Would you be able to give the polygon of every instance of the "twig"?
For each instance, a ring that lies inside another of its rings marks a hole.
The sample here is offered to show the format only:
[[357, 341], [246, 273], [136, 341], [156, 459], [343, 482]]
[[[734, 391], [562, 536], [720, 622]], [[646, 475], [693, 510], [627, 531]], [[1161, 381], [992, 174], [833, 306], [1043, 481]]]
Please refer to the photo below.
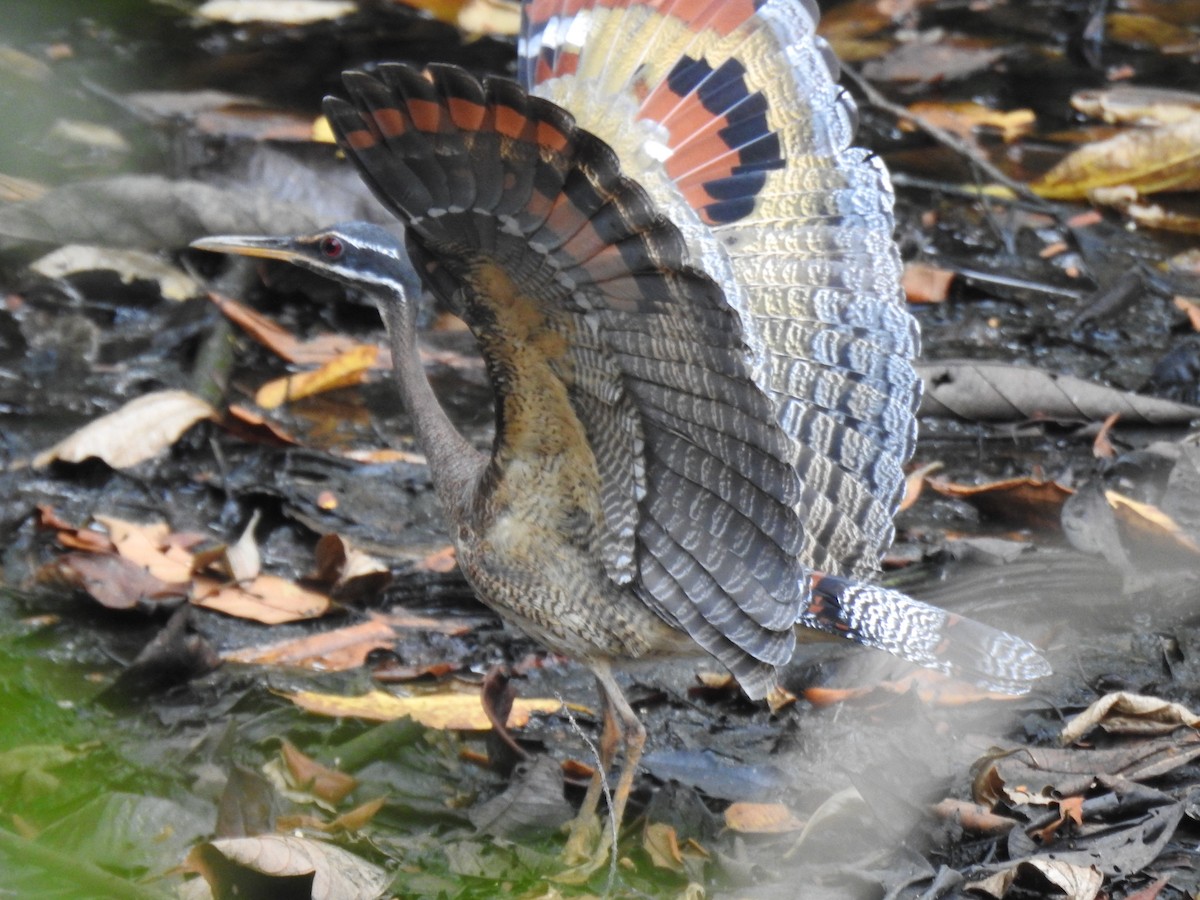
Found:
[[891, 102], [858, 72], [846, 65], [842, 71], [863, 93], [870, 104], [900, 119], [908, 121], [934, 139], [966, 158], [991, 179], [1004, 186], [1023, 199], [1035, 205], [1038, 209], [1053, 212], [1055, 207], [1032, 191], [1024, 184], [1009, 177], [983, 156], [967, 142], [955, 134], [930, 122], [901, 105]]

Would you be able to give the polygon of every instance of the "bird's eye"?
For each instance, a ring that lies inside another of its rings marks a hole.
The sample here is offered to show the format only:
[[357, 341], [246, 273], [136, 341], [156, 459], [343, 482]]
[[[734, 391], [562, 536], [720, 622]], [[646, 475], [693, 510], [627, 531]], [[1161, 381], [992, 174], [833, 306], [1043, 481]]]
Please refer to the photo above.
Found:
[[328, 236], [321, 239], [319, 246], [320, 251], [325, 258], [332, 260], [338, 259], [344, 253], [344, 246], [341, 240], [332, 236]]

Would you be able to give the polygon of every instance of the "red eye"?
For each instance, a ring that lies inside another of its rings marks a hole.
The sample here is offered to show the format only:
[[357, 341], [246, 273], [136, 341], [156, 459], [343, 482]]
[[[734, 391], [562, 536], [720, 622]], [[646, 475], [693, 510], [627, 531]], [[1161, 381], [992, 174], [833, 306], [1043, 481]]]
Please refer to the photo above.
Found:
[[325, 258], [333, 260], [338, 258], [344, 253], [344, 246], [341, 240], [335, 237], [329, 236], [321, 240], [319, 246], [320, 251]]

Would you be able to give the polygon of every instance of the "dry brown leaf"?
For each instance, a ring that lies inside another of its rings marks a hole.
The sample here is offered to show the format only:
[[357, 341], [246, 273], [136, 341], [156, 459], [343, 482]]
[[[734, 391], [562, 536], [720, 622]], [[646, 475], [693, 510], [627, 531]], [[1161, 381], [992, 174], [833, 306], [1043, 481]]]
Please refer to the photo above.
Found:
[[1076, 742], [1095, 726], [1113, 733], [1151, 735], [1167, 734], [1181, 727], [1200, 728], [1200, 718], [1182, 705], [1152, 697], [1125, 692], [1115, 692], [1102, 697], [1069, 722], [1060, 735], [1060, 744], [1066, 745]]
[[333, 533], [322, 536], [314, 550], [317, 567], [314, 580], [330, 584], [334, 593], [343, 596], [353, 583], [354, 595], [360, 595], [366, 592], [376, 593], [384, 587], [391, 578], [391, 568], [379, 559], [357, 548], [348, 539]]
[[1020, 874], [1034, 872], [1065, 894], [1066, 900], [1095, 900], [1103, 884], [1103, 875], [1095, 869], [1055, 860], [1034, 858], [1021, 861], [1011, 868], [998, 872], [988, 878], [966, 885], [969, 891], [981, 893], [997, 898], [1004, 898]]
[[[215, 293], [210, 293], [209, 298], [229, 319], [246, 331], [261, 344], [285, 360], [297, 365], [310, 366], [323, 365], [346, 352], [362, 345], [348, 337], [340, 335], [322, 335], [306, 340], [300, 340], [269, 318], [234, 300]], [[386, 363], [382, 358], [377, 360], [380, 368], [386, 368], [390, 363], [390, 356]]]
[[1102, 420], [1114, 412], [1120, 413], [1125, 424], [1185, 424], [1200, 415], [1200, 408], [1103, 386], [1075, 377], [1024, 366], [963, 360], [942, 360], [935, 362], [918, 362], [914, 366], [925, 384], [920, 413], [927, 416], [952, 416], [970, 420], [1005, 421], [1040, 418]]
[[1053, 531], [1060, 530], [1063, 504], [1075, 491], [1056, 482], [1029, 478], [1019, 478], [979, 485], [958, 484], [939, 479], [927, 479], [928, 486], [939, 494], [968, 502], [987, 517], [1021, 527]]
[[416, 564], [417, 570], [439, 573], [446, 573], [454, 571], [458, 566], [455, 548], [451, 545], [448, 545], [428, 555]]
[[290, 778], [292, 787], [302, 790], [327, 803], [336, 805], [357, 787], [358, 783], [357, 779], [350, 775], [324, 766], [300, 751], [285, 738], [281, 745], [281, 756]]
[[1112, 490], [1105, 490], [1105, 497], [1122, 529], [1124, 535], [1159, 545], [1167, 544], [1174, 549], [1179, 549], [1194, 554], [1200, 554], [1200, 546], [1168, 515], [1156, 507], [1135, 500]]
[[38, 572], [39, 581], [52, 581], [81, 589], [107, 608], [124, 610], [144, 606], [153, 607], [164, 601], [177, 601], [186, 597], [189, 586], [185, 583], [169, 583], [155, 577], [139, 565], [114, 554], [70, 553], [54, 561]]
[[254, 533], [261, 516], [260, 511], [255, 510], [241, 537], [233, 545], [226, 545], [198, 552], [192, 559], [192, 573], [202, 573], [210, 569], [235, 582], [251, 581], [261, 573], [261, 556]]
[[1064, 200], [1082, 200], [1097, 188], [1129, 185], [1144, 195], [1158, 192], [1200, 189], [1200, 114], [1183, 121], [1153, 129], [1128, 131], [1110, 139], [1087, 145], [1071, 153], [1040, 178], [1030, 183], [1029, 187], [1044, 198]]
[[647, 823], [643, 836], [643, 848], [655, 866], [675, 872], [683, 872], [683, 860], [675, 830], [671, 825], [659, 822]]
[[905, 511], [915, 505], [922, 493], [924, 484], [927, 478], [944, 467], [943, 463], [938, 460], [915, 469], [906, 476], [905, 493], [898, 510]]
[[129, 402], [114, 412], [95, 420], [35, 457], [31, 463], [37, 468], [55, 461], [80, 462], [93, 456], [118, 469], [129, 468], [152, 458], [168, 448], [186, 431], [201, 420], [216, 418], [215, 410], [206, 402], [193, 394], [179, 390], [164, 390], [145, 395]]
[[797, 702], [798, 698], [796, 695], [781, 685], [776, 684], [770, 691], [765, 699], [771, 712], [775, 713], [782, 709], [792, 705]]
[[724, 815], [726, 827], [733, 831], [743, 833], [781, 833], [799, 831], [804, 827], [804, 823], [797, 818], [787, 806], [781, 803], [756, 803], [739, 801], [730, 804]]
[[98, 514], [93, 518], [107, 530], [110, 538], [119, 555], [140, 566], [153, 576], [169, 583], [185, 583], [191, 580], [191, 554], [168, 541], [169, 529], [165, 523], [140, 524]]
[[[443, 693], [404, 697], [378, 690], [354, 697], [307, 692], [285, 693], [281, 695], [307, 711], [326, 716], [346, 716], [378, 721], [388, 721], [409, 716], [426, 727], [436, 729], [485, 731], [491, 728], [478, 693]], [[524, 727], [532, 713], [555, 713], [563, 707], [561, 700], [516, 698], [507, 725], [511, 728]], [[587, 708], [568, 705], [573, 711], [587, 713]]]
[[[971, 101], [943, 103], [922, 101], [911, 104], [908, 108], [911, 113], [924, 121], [968, 139], [972, 138], [977, 128], [986, 127], [999, 131], [1004, 142], [1009, 143], [1029, 133], [1037, 122], [1033, 110], [1023, 109], [1002, 112]], [[915, 126], [901, 119], [900, 126], [902, 130], [915, 130]]]
[[1093, 457], [1100, 459], [1115, 459], [1118, 454], [1111, 441], [1110, 435], [1113, 428], [1119, 420], [1119, 414], [1115, 413], [1107, 417], [1093, 440]]
[[919, 263], [907, 263], [904, 268], [902, 283], [908, 303], [937, 303], [944, 302], [948, 296], [950, 286], [956, 276], [954, 271]]
[[280, 624], [319, 617], [329, 610], [331, 602], [327, 596], [307, 589], [277, 576], [264, 574], [245, 585], [219, 585], [196, 578], [196, 592], [192, 601], [194, 605], [266, 624]]
[[991, 812], [988, 807], [951, 798], [947, 798], [936, 804], [933, 809], [934, 813], [944, 819], [956, 821], [967, 831], [990, 836], [998, 836], [1006, 834], [1019, 824], [1017, 820]]
[[339, 456], [359, 462], [371, 464], [385, 464], [401, 462], [417, 465], [427, 465], [427, 459], [423, 454], [389, 448], [373, 450], [359, 449], [350, 449], [337, 451]]
[[1187, 315], [1190, 325], [1194, 331], [1200, 332], [1200, 300], [1181, 296], [1174, 296], [1174, 302], [1175, 306]]
[[809, 687], [802, 692], [803, 698], [814, 706], [821, 707], [859, 699], [873, 699], [883, 703], [891, 703], [894, 695], [914, 691], [924, 704], [934, 706], [955, 707], [986, 701], [1012, 702], [1021, 699], [1019, 695], [994, 692], [958, 680], [938, 672], [923, 669], [893, 681], [884, 681], [869, 685], [849, 688]]
[[[262, 835], [257, 837], [221, 839], [199, 845], [190, 852], [185, 865], [191, 870], [200, 873], [211, 887], [215, 896], [268, 896], [262, 877], [291, 878], [312, 875], [311, 897], [315, 900], [373, 900], [384, 895], [392, 877], [381, 868], [332, 844], [293, 835]], [[254, 885], [257, 890], [251, 891], [248, 885]]]
[[381, 797], [367, 801], [339, 816], [328, 824], [328, 830], [334, 831], [357, 832], [366, 826], [384, 806], [387, 798]]
[[225, 429], [241, 439], [253, 443], [263, 443], [276, 446], [284, 446], [295, 445], [299, 443], [291, 434], [259, 413], [239, 404], [230, 404], [226, 411], [222, 424]]
[[223, 660], [245, 664], [294, 666], [332, 672], [349, 670], [363, 665], [367, 657], [374, 649], [390, 649], [395, 645], [396, 635], [393, 629], [382, 621], [374, 620], [332, 631], [266, 645], [244, 648], [222, 654]]
[[300, 373], [271, 381], [264, 385], [256, 392], [255, 401], [262, 408], [273, 409], [286, 403], [322, 393], [362, 383], [378, 359], [379, 349], [376, 345], [359, 344], [330, 360], [314, 371]]

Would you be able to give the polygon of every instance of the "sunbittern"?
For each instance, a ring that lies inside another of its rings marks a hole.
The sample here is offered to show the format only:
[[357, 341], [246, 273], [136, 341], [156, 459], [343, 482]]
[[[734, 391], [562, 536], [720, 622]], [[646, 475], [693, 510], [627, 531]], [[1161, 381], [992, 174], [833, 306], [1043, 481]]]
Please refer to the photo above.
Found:
[[[403, 243], [378, 226], [355, 223], [296, 238], [213, 237], [194, 246], [287, 260], [373, 293], [387, 325], [398, 383], [448, 520], [461, 567], [483, 601], [544, 645], [588, 664], [598, 680], [605, 711], [600, 767], [607, 770], [623, 737], [626, 757], [610, 813], [619, 824], [646, 735], [612, 673], [617, 662], [705, 651], [728, 666], [750, 698], [765, 697], [796, 645], [795, 626], [831, 633], [1013, 693], [1050, 670], [1032, 646], [1020, 639], [858, 580], [874, 571], [889, 543], [915, 436], [917, 328], [902, 304], [890, 185], [880, 162], [851, 145], [856, 110], [836, 85], [836, 62], [813, 30], [818, 13], [804, 0], [535, 0], [525, 6], [517, 82], [475, 79], [456, 67], [388, 65], [344, 75], [349, 101], [328, 97], [324, 107], [341, 146], [379, 199], [404, 222]], [[478, 340], [496, 395], [496, 437], [490, 453], [480, 453], [460, 435], [436, 400], [416, 353], [416, 312], [425, 288], [455, 306]], [[597, 772], [576, 824], [592, 821], [602, 786]]]

